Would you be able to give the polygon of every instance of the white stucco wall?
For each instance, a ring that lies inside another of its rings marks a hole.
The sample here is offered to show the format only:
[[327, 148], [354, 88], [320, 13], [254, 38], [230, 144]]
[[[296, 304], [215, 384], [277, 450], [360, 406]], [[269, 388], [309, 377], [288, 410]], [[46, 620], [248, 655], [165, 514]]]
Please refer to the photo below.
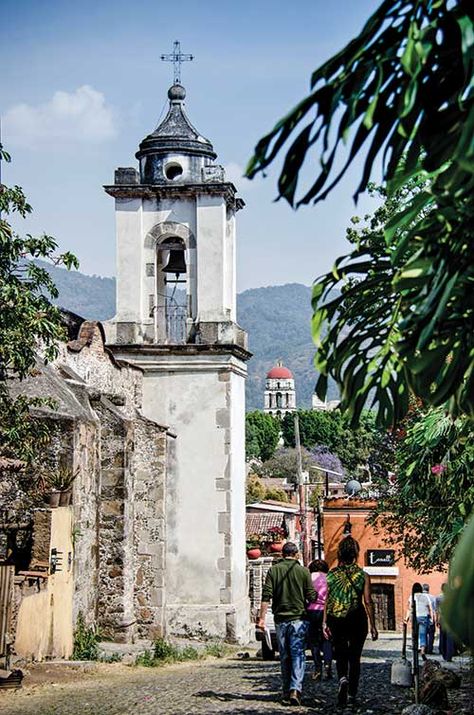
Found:
[[[235, 216], [227, 217], [225, 197], [202, 194], [195, 199], [116, 199], [117, 260], [117, 311], [115, 320], [119, 322], [134, 322], [143, 326], [152, 326], [156, 317], [149, 311], [157, 290], [156, 242], [148, 237], [158, 225], [171, 222], [187, 228], [196, 238], [196, 248], [188, 247], [186, 252], [188, 292], [192, 297], [193, 316], [202, 321], [214, 322], [236, 320], [235, 245]], [[156, 266], [152, 276], [146, 272], [149, 264]]]
[[142, 414], [176, 431], [174, 454], [169, 467], [166, 491], [167, 544], [166, 549], [166, 617], [169, 632], [184, 633], [187, 629], [221, 637], [229, 635], [241, 641], [248, 640], [249, 609], [246, 588], [245, 530], [245, 364], [232, 355], [205, 354], [188, 356], [129, 355], [125, 353], [120, 357], [137, 362], [144, 371]]
[[142, 203], [140, 199], [116, 199], [116, 228], [117, 244], [116, 267], [117, 272], [116, 303], [116, 319], [125, 322], [139, 322], [141, 317], [141, 283], [138, 279], [141, 273], [142, 259], [142, 247], [140, 239], [142, 232]]

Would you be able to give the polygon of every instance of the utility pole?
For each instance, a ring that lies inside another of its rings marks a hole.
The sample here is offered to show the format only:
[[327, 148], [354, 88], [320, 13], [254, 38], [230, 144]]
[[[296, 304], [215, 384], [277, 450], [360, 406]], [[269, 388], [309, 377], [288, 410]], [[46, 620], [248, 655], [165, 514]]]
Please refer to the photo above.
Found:
[[306, 567], [310, 560], [308, 526], [308, 518], [306, 504], [306, 488], [302, 464], [301, 448], [299, 426], [299, 420], [297, 412], [294, 412], [294, 419], [295, 443], [297, 459], [297, 473], [298, 489], [300, 513], [300, 521], [302, 548], [303, 563]]

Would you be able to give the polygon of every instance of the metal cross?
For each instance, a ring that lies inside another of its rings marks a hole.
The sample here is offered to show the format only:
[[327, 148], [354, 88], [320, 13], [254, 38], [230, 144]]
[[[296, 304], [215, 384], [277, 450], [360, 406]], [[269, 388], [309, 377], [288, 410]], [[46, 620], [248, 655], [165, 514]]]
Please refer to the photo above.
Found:
[[161, 61], [169, 61], [173, 62], [174, 68], [174, 84], [181, 84], [181, 63], [185, 61], [192, 61], [195, 57], [191, 54], [185, 54], [181, 53], [180, 45], [180, 41], [175, 41], [173, 47], [173, 53], [169, 54], [161, 54]]

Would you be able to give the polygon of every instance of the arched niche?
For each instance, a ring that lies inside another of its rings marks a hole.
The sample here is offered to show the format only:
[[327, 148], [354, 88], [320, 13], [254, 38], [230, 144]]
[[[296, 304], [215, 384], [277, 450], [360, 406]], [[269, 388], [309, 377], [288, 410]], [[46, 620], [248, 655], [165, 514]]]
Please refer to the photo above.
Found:
[[[175, 222], [167, 221], [155, 225], [148, 233], [145, 238], [145, 248], [154, 250], [156, 267], [154, 311], [156, 338], [158, 342], [174, 343], [186, 342], [189, 334], [190, 326], [196, 315], [196, 297], [197, 293], [196, 278], [196, 243], [195, 236], [186, 225]], [[170, 249], [185, 250], [186, 273], [181, 274], [176, 294], [172, 291], [170, 300], [169, 283], [166, 282], [166, 275], [163, 271], [168, 259]], [[176, 333], [177, 322], [182, 326]], [[186, 293], [182, 296], [181, 291]]]
[[196, 248], [196, 240], [192, 231], [185, 225], [177, 222], [167, 221], [155, 225], [147, 234], [145, 238], [145, 248], [154, 248], [159, 243], [166, 239], [174, 236], [183, 240], [188, 250]]

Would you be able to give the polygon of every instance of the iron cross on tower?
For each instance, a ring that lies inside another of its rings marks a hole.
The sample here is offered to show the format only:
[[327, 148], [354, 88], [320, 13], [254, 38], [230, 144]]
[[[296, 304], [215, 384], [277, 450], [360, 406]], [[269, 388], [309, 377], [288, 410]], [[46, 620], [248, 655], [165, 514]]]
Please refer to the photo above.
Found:
[[174, 84], [181, 84], [181, 63], [185, 61], [192, 61], [195, 57], [191, 54], [187, 54], [181, 53], [180, 42], [175, 40], [173, 47], [173, 53], [169, 54], [161, 54], [161, 61], [168, 61], [173, 62], [174, 76]]

